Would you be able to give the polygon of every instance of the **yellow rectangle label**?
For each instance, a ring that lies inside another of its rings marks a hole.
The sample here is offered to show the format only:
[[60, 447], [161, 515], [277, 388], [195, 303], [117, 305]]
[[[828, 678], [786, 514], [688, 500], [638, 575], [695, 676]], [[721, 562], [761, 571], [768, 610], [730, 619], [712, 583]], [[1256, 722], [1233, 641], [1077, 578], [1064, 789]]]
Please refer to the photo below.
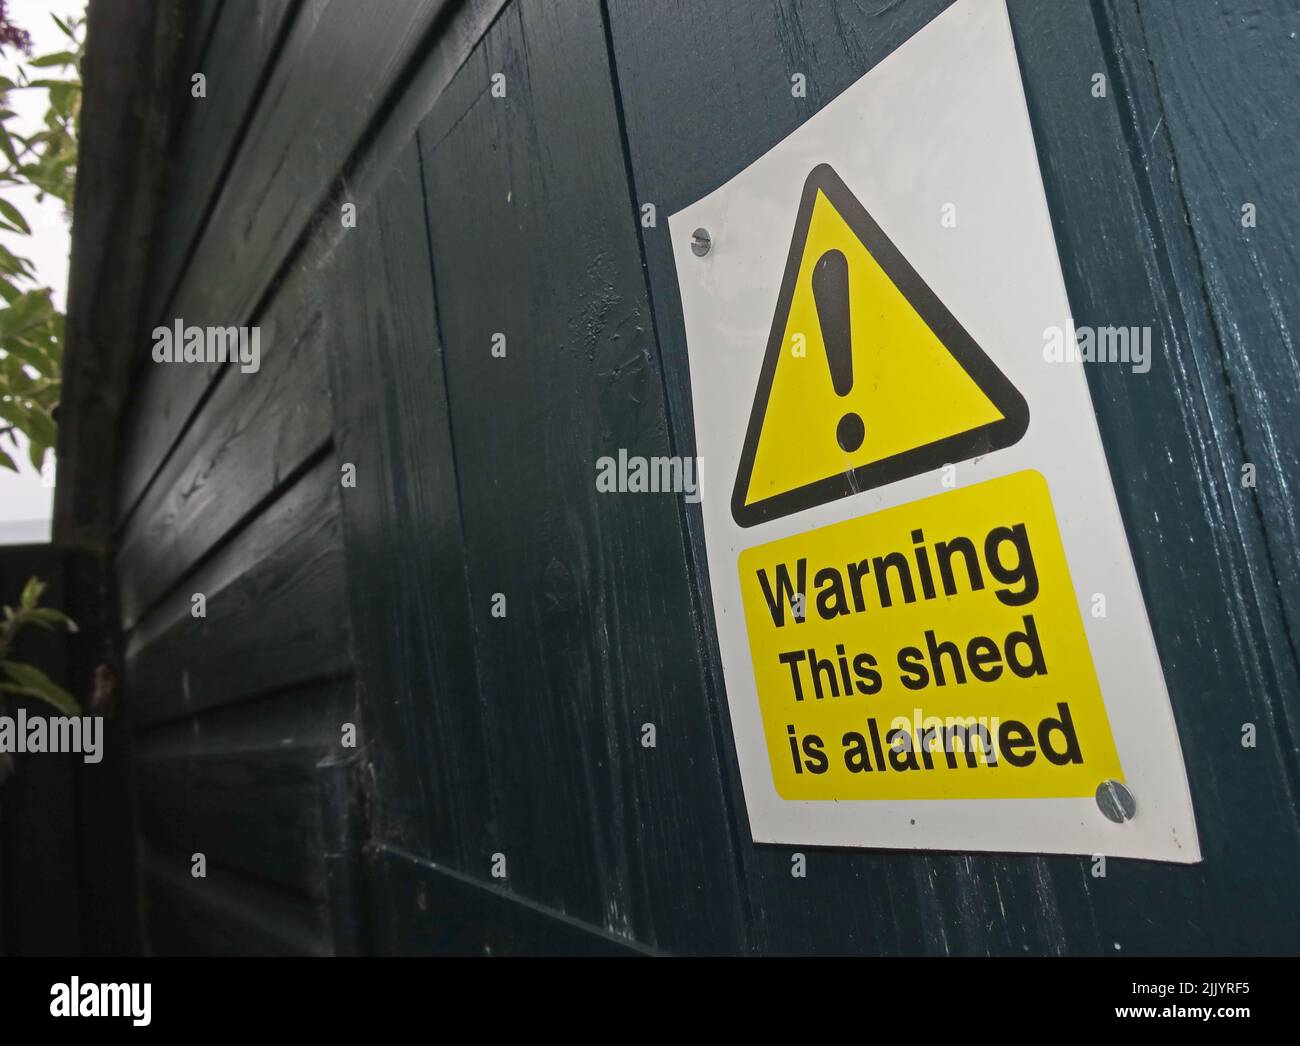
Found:
[[1045, 479], [1036, 471], [1021, 472], [745, 550], [739, 557], [740, 580], [759, 703], [776, 790], [788, 800], [1091, 797], [1102, 780], [1123, 778]]

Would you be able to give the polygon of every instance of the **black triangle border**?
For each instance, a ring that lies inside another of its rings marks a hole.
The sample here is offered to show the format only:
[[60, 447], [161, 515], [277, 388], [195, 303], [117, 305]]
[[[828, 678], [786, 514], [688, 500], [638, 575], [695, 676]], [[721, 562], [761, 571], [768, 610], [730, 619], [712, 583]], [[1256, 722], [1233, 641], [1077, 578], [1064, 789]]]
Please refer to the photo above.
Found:
[[[739, 526], [749, 527], [1016, 444], [1029, 427], [1029, 408], [1023, 397], [917, 273], [829, 164], [820, 164], [811, 171], [805, 183], [774, 318], [733, 489], [730, 511]], [[817, 191], [821, 190], [888, 276], [952, 356], [1004, 416], [985, 426], [951, 436], [768, 498], [748, 506], [744, 503], [773, 380], [783, 347], [784, 326], [793, 297]]]

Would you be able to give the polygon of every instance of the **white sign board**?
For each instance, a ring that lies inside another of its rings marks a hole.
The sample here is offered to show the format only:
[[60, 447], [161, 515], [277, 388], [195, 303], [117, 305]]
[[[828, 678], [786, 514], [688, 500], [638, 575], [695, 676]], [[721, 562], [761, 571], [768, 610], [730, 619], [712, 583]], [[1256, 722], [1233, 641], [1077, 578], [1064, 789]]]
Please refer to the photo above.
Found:
[[[1053, 852], [1199, 861], [1199, 846], [1175, 724], [1083, 373], [1090, 345], [1071, 321], [1006, 10], [991, 0], [960, 0], [793, 133], [723, 186], [670, 218], [689, 352], [698, 453], [707, 466], [702, 494], [709, 572], [731, 716], [753, 837], [759, 842], [955, 850]], [[1135, 371], [1149, 365], [1140, 331], [1101, 333]]]

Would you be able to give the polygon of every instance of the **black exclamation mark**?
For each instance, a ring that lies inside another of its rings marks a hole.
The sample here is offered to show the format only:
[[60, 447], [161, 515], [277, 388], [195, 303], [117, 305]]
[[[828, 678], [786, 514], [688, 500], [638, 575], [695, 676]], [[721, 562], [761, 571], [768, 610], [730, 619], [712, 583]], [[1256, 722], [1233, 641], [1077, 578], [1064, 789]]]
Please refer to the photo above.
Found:
[[[825, 252], [817, 262], [812, 277], [812, 288], [834, 390], [839, 397], [847, 396], [853, 387], [852, 342], [847, 259], [841, 251], [833, 249]], [[865, 434], [864, 422], [855, 412], [847, 412], [841, 417], [836, 430], [837, 441], [845, 452], [854, 452], [862, 445]]]

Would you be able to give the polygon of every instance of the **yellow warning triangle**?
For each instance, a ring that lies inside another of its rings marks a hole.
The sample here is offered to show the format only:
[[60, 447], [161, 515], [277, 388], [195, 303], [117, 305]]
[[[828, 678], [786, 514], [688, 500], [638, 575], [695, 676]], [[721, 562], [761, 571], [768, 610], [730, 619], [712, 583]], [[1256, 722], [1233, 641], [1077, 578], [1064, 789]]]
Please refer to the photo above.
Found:
[[824, 163], [811, 171], [805, 186], [733, 493], [732, 514], [742, 527], [759, 523], [1011, 445], [1025, 433], [1030, 415], [1021, 395], [933, 293], [835, 173]]

